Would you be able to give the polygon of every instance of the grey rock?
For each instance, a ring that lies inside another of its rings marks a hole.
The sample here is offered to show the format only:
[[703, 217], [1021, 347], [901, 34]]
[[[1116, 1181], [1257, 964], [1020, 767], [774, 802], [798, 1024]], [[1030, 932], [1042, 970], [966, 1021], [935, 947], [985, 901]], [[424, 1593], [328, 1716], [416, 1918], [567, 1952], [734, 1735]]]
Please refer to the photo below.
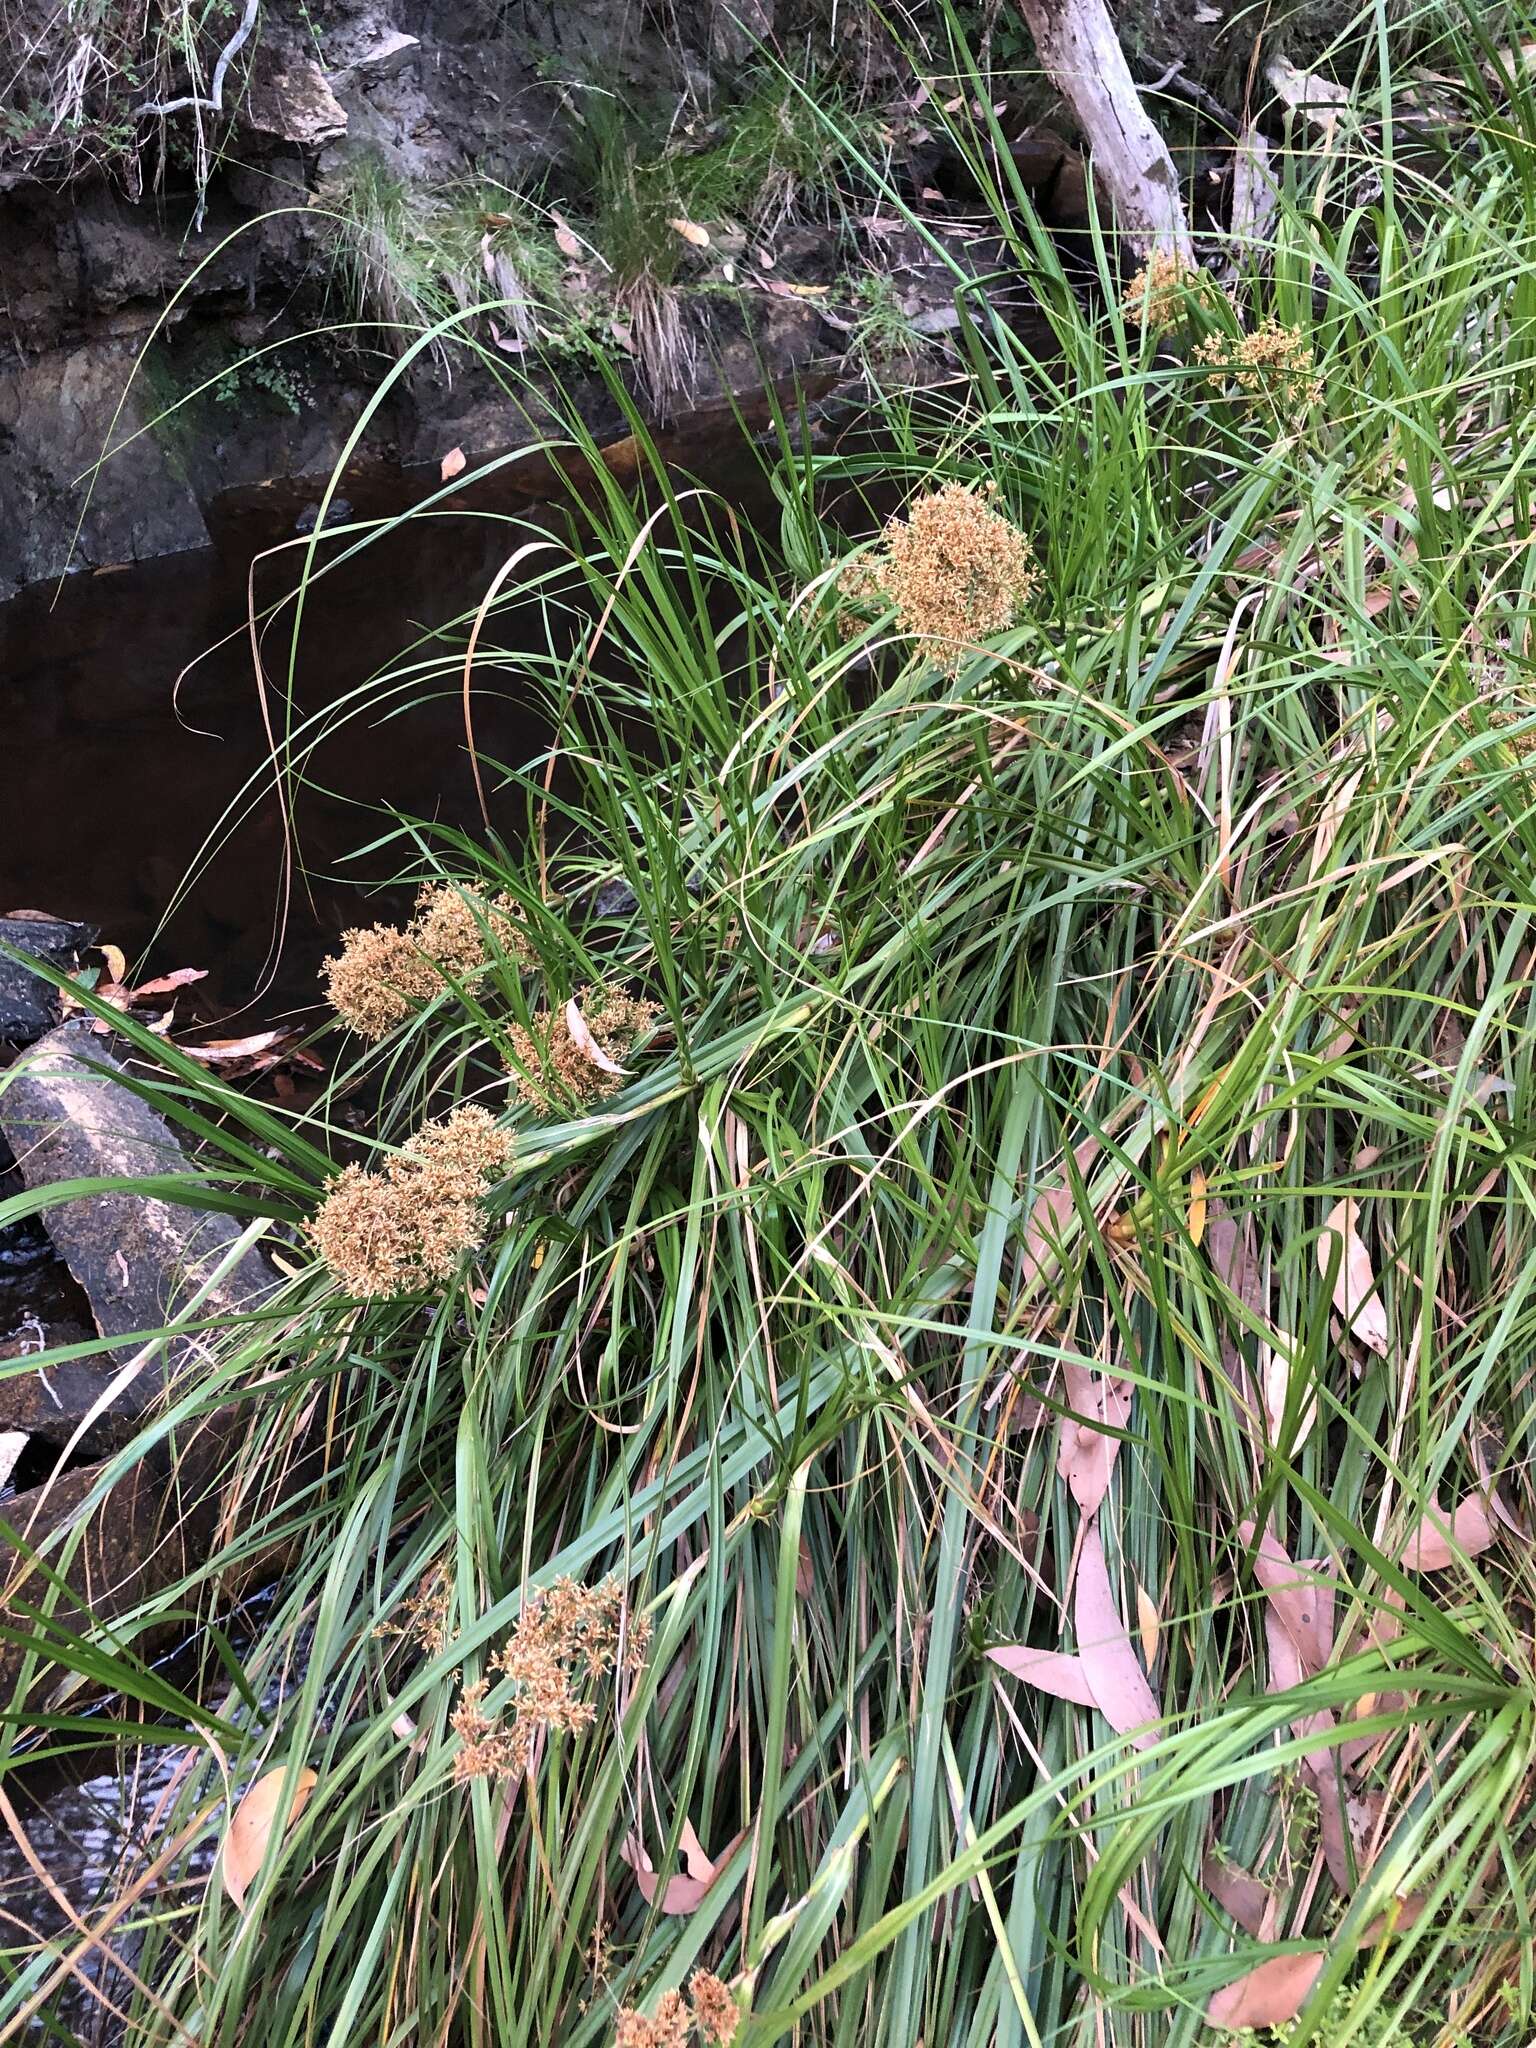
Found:
[[[171, 1126], [123, 1083], [121, 1062], [83, 1019], [62, 1025], [30, 1049], [0, 1079], [0, 1129], [29, 1188], [95, 1178], [133, 1179], [188, 1174], [191, 1169]], [[226, 1257], [239, 1232], [230, 1217], [127, 1191], [112, 1191], [63, 1201], [42, 1211], [46, 1229], [87, 1298], [100, 1334], [127, 1337], [160, 1327], [180, 1312]], [[212, 1284], [197, 1318], [235, 1314], [256, 1304], [276, 1282], [260, 1256], [248, 1251], [232, 1269]], [[139, 1393], [142, 1406], [178, 1371], [201, 1356], [201, 1340], [190, 1334], [169, 1340], [142, 1375]], [[107, 1355], [122, 1367], [140, 1351], [140, 1344], [124, 1344]]]
[[[48, 981], [7, 956], [0, 953], [0, 1041], [13, 1045], [28, 1045], [59, 1023], [60, 1005], [58, 992]], [[0, 943], [69, 974], [78, 966], [80, 953], [94, 940], [94, 930], [83, 925], [49, 917], [0, 917]]]
[[253, 68], [242, 116], [245, 125], [261, 135], [273, 137], [308, 151], [316, 151], [346, 135], [349, 119], [318, 62], [312, 56], [264, 50]]

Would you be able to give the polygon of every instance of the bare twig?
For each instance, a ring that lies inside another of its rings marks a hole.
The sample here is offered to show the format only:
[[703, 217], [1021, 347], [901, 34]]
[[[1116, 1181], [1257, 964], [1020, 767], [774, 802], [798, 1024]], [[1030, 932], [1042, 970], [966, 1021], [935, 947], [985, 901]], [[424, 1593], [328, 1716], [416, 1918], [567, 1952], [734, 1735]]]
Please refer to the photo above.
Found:
[[1223, 126], [1230, 134], [1236, 130], [1237, 123], [1231, 111], [1209, 91], [1187, 75], [1175, 61], [1154, 81], [1141, 83], [1139, 90], [1143, 93], [1165, 93], [1195, 107]]
[[253, 32], [262, 0], [246, 0], [245, 10], [239, 26], [220, 54], [215, 66], [208, 96], [188, 95], [169, 101], [146, 102], [134, 109], [130, 118], [137, 119], [152, 116], [163, 116], [194, 108], [218, 114], [224, 112], [222, 100], [224, 82], [230, 65]]

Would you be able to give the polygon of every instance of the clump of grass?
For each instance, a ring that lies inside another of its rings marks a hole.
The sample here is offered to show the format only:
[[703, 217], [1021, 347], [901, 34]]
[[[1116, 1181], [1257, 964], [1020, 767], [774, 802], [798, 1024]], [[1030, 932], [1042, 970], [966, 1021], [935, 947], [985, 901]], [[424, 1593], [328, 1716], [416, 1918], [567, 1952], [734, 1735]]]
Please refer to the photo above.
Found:
[[[560, 758], [504, 773], [495, 847], [402, 822], [418, 856], [528, 904], [541, 986], [651, 991], [673, 1028], [605, 1116], [530, 1061], [548, 1106], [520, 1137], [514, 1209], [477, 1200], [475, 1282], [360, 1298], [316, 1255], [242, 1323], [202, 1334], [207, 1378], [176, 1390], [110, 1468], [152, 1470], [211, 1410], [244, 1412], [228, 1529], [165, 1596], [96, 1623], [39, 1580], [0, 1767], [103, 1736], [35, 1703], [88, 1675], [206, 1732], [158, 1814], [131, 2022], [136, 2041], [244, 2048], [346, 2038], [610, 2048], [618, 2025], [700, 2023], [682, 1988], [705, 1957], [739, 2008], [736, 2043], [1200, 2048], [1258, 2009], [1305, 2040], [1529, 2042], [1536, 1941], [1510, 1900], [1536, 1886], [1530, 1627], [1536, 1329], [1536, 1036], [1531, 999], [1536, 790], [1496, 723], [1529, 666], [1528, 422], [1536, 413], [1531, 81], [1467, 31], [1456, 159], [1426, 178], [1365, 118], [1342, 151], [1297, 130], [1267, 260], [1233, 285], [1252, 330], [1294, 330], [1323, 389], [1277, 446], [1274, 416], [1127, 333], [1109, 260], [1087, 305], [1003, 194], [990, 225], [1036, 282], [1055, 351], [976, 318], [944, 386], [880, 394], [880, 434], [821, 448], [781, 415], [767, 461], [781, 516], [751, 541], [642, 454], [637, 504], [569, 421], [593, 481], [565, 546], [529, 558], [530, 615], [559, 622], [526, 668], [546, 693]], [[521, 990], [484, 975], [346, 1060], [314, 1110], [270, 1112], [121, 1020], [200, 1159], [190, 1180], [271, 1232], [324, 1197], [343, 1119], [373, 1103], [382, 1141], [502, 1090]], [[849, 645], [825, 593], [850, 559], [882, 555], [885, 515], [966, 478], [996, 482], [958, 510], [997, 620], [1038, 553], [1030, 663], [998, 659], [981, 634]], [[557, 1583], [616, 1584], [656, 1625], [643, 1671], [555, 1659], [586, 1726], [517, 1737], [519, 1682], [489, 1660]], [[203, 1880], [227, 1777], [303, 1756], [317, 1783], [238, 1919]], [[256, 1554], [286, 1561], [237, 1665], [263, 1713], [232, 1716], [222, 1638], [179, 1693], [132, 1650], [153, 1622], [208, 1616]], [[0, 2024], [27, 2025], [120, 1923], [103, 1916], [60, 1938], [17, 1936]], [[462, 647], [431, 641], [377, 679], [364, 709], [462, 683]], [[977, 188], [1010, 160], [978, 91]], [[586, 918], [593, 872], [623, 875], [631, 908]], [[440, 1632], [418, 1621], [432, 1570], [453, 1573]], [[155, 1729], [123, 1719], [115, 1738], [132, 1760]], [[52, 1568], [91, 1503], [39, 1549]], [[1397, 111], [1390, 75], [1360, 104]]]
[[388, 347], [403, 348], [419, 333], [456, 313], [484, 307], [487, 322], [519, 349], [535, 346], [556, 360], [587, 345], [579, 314], [565, 293], [561, 261], [541, 212], [520, 192], [492, 181], [424, 185], [403, 179], [376, 153], [363, 151], [350, 161], [344, 177], [328, 196], [336, 221], [332, 274], [342, 303], [366, 327], [379, 328]]

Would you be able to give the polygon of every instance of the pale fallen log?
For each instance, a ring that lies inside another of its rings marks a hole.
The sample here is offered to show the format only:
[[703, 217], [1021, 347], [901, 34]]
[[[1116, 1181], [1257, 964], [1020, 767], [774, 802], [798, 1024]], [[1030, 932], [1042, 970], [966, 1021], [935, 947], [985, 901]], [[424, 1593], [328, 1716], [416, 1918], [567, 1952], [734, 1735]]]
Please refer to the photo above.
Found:
[[1192, 269], [1196, 260], [1177, 175], [1170, 153], [1140, 99], [1105, 0], [1019, 0], [1042, 65], [1071, 107], [1088, 143], [1097, 180], [1112, 205], [1116, 227], [1140, 257], [1159, 251]]

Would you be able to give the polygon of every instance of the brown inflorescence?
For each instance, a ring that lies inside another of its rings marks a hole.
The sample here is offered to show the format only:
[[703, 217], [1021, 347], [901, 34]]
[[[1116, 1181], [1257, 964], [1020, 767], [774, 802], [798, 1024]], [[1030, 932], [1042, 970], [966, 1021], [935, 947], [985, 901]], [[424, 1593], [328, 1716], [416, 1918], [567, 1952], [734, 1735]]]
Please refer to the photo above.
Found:
[[1208, 273], [1188, 265], [1172, 251], [1155, 250], [1126, 287], [1121, 304], [1124, 315], [1149, 331], [1160, 332], [1180, 324], [1189, 315], [1192, 300], [1206, 298], [1212, 286]]
[[710, 1971], [700, 1968], [690, 1978], [689, 1991], [695, 2022], [702, 2037], [715, 2048], [730, 2048], [740, 2023], [741, 2013], [727, 1985]]
[[680, 1993], [670, 1989], [659, 1996], [655, 2015], [647, 2016], [634, 2009], [620, 2009], [615, 2028], [615, 2048], [687, 2048], [690, 2031], [690, 2017]]
[[328, 1000], [339, 1015], [360, 1037], [381, 1039], [452, 982], [465, 983], [490, 967], [497, 952], [526, 967], [534, 958], [516, 906], [509, 896], [481, 897], [450, 884], [425, 885], [419, 895], [415, 916], [404, 930], [382, 924], [343, 932], [341, 954], [326, 958], [322, 967]]
[[484, 1108], [471, 1105], [456, 1109], [445, 1121], [424, 1126], [413, 1141], [378, 1173], [351, 1164], [337, 1177], [309, 1227], [310, 1237], [327, 1264], [352, 1293], [366, 1297], [393, 1296], [448, 1277], [462, 1254], [480, 1244], [485, 1220], [481, 1204], [486, 1179], [510, 1162], [515, 1142]]
[[350, 929], [342, 933], [342, 951], [323, 962], [326, 997], [334, 1011], [359, 1035], [370, 1040], [380, 1040], [443, 988], [441, 978], [428, 960], [422, 956], [407, 933], [390, 926], [378, 924], [365, 929]]
[[[609, 1097], [622, 1085], [622, 1078], [595, 1063], [572, 1035], [564, 1006], [542, 1016], [535, 1032], [514, 1025], [509, 1032], [509, 1066], [518, 1095], [544, 1116], [559, 1102], [595, 1103]], [[622, 1066], [638, 1038], [652, 1026], [659, 1012], [655, 1004], [606, 986], [580, 989], [575, 1000], [595, 1043], [615, 1066]]]
[[622, 2008], [616, 2018], [614, 2048], [686, 2048], [693, 2027], [709, 2048], [728, 2048], [735, 2036], [742, 2016], [727, 1986], [709, 1970], [695, 1970], [689, 1986], [689, 2008], [675, 1989], [660, 1994], [654, 2015], [648, 2016], [634, 2008]]
[[398, 1623], [380, 1622], [372, 1633], [377, 1637], [410, 1637], [433, 1658], [442, 1653], [450, 1639], [449, 1624], [453, 1595], [453, 1583], [449, 1569], [441, 1560], [429, 1567], [402, 1606], [402, 1620]]
[[425, 885], [419, 895], [411, 932], [422, 952], [445, 973], [463, 982], [491, 964], [492, 948], [522, 967], [532, 966], [535, 957], [514, 899], [504, 893], [488, 900], [451, 885]]
[[1039, 577], [1028, 539], [997, 507], [995, 486], [973, 487], [952, 481], [913, 502], [906, 516], [888, 522], [878, 551], [843, 574], [841, 589], [855, 599], [878, 592], [894, 607], [901, 631], [932, 643], [929, 657], [946, 672], [956, 671], [977, 642], [1012, 625], [1038, 586]]
[[488, 1775], [520, 1775], [528, 1765], [536, 1737], [546, 1731], [578, 1732], [594, 1722], [597, 1710], [587, 1687], [610, 1673], [637, 1671], [643, 1664], [650, 1640], [649, 1617], [633, 1614], [625, 1627], [621, 1586], [612, 1579], [590, 1589], [563, 1578], [546, 1591], [530, 1594], [510, 1638], [490, 1662], [514, 1688], [504, 1710], [492, 1720], [483, 1710], [487, 1681], [466, 1688], [452, 1724], [464, 1743], [454, 1765], [456, 1780]]
[[1211, 335], [1194, 350], [1197, 359], [1208, 366], [1214, 381], [1223, 385], [1228, 378], [1248, 397], [1269, 396], [1281, 409], [1298, 411], [1319, 400], [1323, 382], [1316, 372], [1314, 355], [1297, 326], [1285, 326], [1269, 315], [1256, 329], [1233, 340], [1225, 336]]

